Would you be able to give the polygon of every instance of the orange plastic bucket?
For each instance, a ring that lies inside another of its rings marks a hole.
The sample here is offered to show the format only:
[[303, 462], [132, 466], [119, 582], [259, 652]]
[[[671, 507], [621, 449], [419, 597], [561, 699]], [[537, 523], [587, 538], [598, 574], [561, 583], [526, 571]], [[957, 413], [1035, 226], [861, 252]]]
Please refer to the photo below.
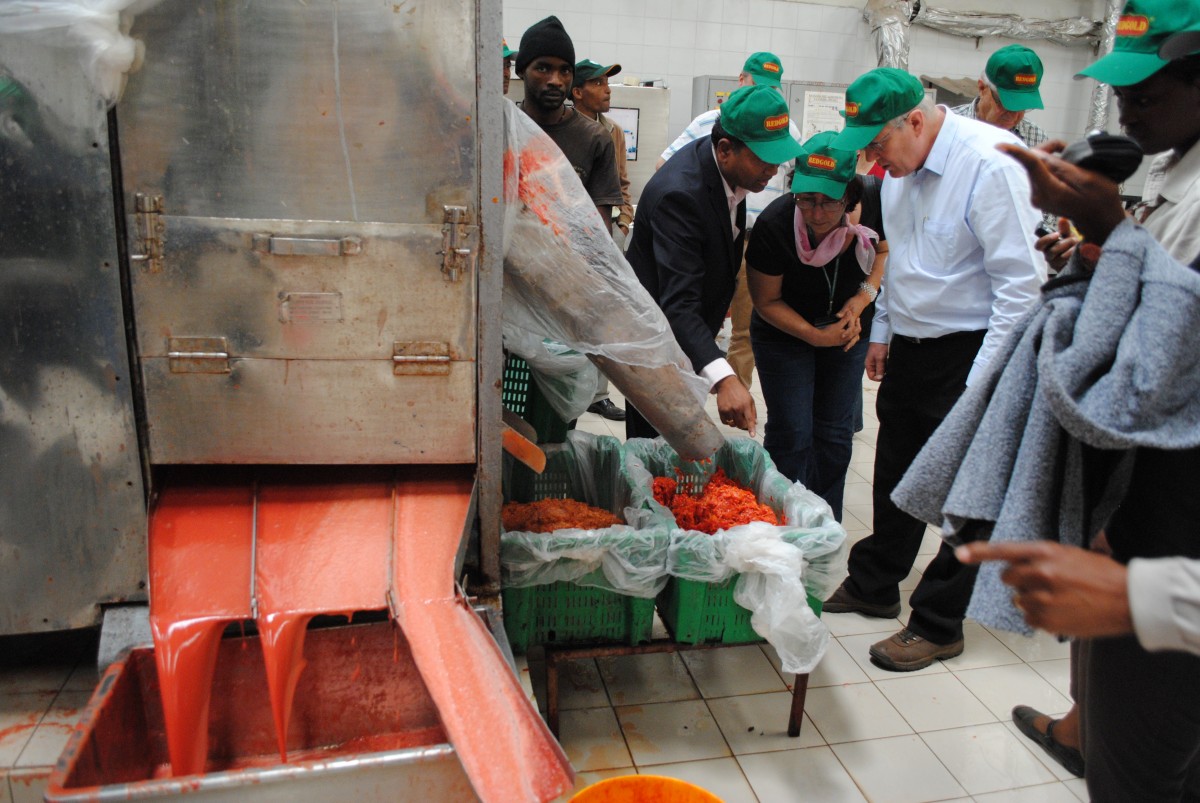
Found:
[[571, 798], [570, 803], [723, 803], [719, 797], [693, 784], [674, 778], [652, 775], [629, 775], [607, 779], [588, 786]]

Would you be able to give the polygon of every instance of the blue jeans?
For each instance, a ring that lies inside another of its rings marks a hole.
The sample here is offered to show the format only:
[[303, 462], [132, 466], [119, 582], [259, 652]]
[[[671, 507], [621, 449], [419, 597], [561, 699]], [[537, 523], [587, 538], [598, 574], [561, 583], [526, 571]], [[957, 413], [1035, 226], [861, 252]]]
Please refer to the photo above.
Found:
[[783, 342], [754, 338], [752, 332], [752, 343], [767, 411], [764, 445], [780, 472], [821, 496], [831, 507], [837, 520], [841, 521], [845, 479], [851, 457], [853, 436], [862, 392], [862, 379], [868, 343], [864, 338], [847, 353], [836, 347], [817, 348], [798, 340]]

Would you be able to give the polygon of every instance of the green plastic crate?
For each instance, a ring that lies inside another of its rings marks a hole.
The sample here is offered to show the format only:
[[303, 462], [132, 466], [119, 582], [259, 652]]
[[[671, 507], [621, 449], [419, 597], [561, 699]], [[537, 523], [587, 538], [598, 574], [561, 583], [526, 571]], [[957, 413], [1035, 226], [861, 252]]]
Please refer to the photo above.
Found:
[[521, 357], [510, 354], [506, 359], [502, 377], [502, 405], [525, 419], [536, 431], [539, 443], [560, 443], [565, 441], [571, 425], [559, 417], [537, 386], [532, 376], [528, 363]]
[[[657, 598], [659, 614], [675, 641], [686, 644], [709, 643], [729, 644], [765, 641], [750, 627], [751, 612], [734, 602], [733, 594], [737, 576], [722, 583], [705, 583], [673, 577]], [[810, 607], [819, 617], [823, 603], [809, 594], [808, 599]]]
[[609, 642], [636, 645], [650, 641], [653, 622], [654, 600], [626, 596], [611, 591], [564, 582], [521, 588], [505, 588], [502, 592], [505, 628], [510, 643], [515, 652], [522, 653], [530, 646], [540, 644], [565, 645]]

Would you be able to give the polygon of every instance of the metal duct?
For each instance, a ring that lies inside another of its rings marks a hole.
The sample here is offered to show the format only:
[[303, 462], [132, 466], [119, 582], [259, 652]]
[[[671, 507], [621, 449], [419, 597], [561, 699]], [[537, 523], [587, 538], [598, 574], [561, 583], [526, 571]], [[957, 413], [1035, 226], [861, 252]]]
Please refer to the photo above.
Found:
[[878, 66], [884, 66], [908, 70], [909, 40], [907, 28], [919, 8], [919, 0], [881, 0], [868, 0], [867, 6], [864, 10], [864, 19], [870, 27], [875, 39]]
[[[1087, 128], [1088, 131], [1107, 128], [1109, 115], [1109, 103], [1111, 95], [1108, 85], [1097, 82], [1092, 91]], [[1106, 15], [1102, 30], [1098, 58], [1106, 55], [1113, 50], [1116, 26], [1123, 6], [1123, 0], [1108, 0]]]
[[868, 0], [863, 16], [875, 38], [878, 65], [907, 69], [910, 44], [907, 28], [913, 23], [954, 35], [972, 38], [996, 36], [1027, 40], [1045, 40], [1069, 46], [1093, 46], [1106, 43], [1110, 50], [1116, 16], [1121, 6], [1120, 0], [1109, 0], [1110, 11], [1104, 23], [1081, 17], [1056, 19], [1024, 19], [1015, 15], [952, 11], [923, 5], [919, 0]]

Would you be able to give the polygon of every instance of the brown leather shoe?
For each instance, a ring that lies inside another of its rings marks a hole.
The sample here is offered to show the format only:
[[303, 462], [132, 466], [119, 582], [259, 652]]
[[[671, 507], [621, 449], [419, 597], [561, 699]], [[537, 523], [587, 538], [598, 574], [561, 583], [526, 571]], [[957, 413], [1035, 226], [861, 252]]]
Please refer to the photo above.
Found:
[[822, 607], [822, 613], [859, 613], [866, 616], [880, 618], [896, 618], [900, 613], [902, 605], [898, 602], [888, 605], [868, 603], [855, 597], [848, 592], [843, 583], [824, 603]]
[[870, 657], [875, 664], [887, 670], [899, 672], [915, 671], [930, 666], [934, 660], [942, 660], [955, 657], [964, 651], [964, 640], [960, 639], [953, 643], [942, 645], [926, 640], [906, 628], [892, 636], [871, 646], [869, 650]]

